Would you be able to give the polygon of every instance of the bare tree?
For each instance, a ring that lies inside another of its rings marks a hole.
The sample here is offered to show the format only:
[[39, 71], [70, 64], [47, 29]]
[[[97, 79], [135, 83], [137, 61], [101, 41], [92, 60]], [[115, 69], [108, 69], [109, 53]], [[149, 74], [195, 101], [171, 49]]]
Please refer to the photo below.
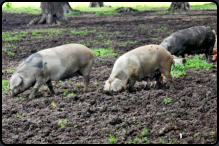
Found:
[[53, 24], [64, 24], [68, 23], [67, 18], [65, 14], [66, 12], [69, 13], [73, 13], [73, 11], [70, 6], [68, 2], [41, 2], [41, 6], [40, 6], [42, 10], [40, 16], [36, 17], [36, 18], [29, 22], [28, 26], [33, 25], [37, 23], [40, 24], [44, 23]]
[[187, 2], [172, 2], [170, 8], [168, 8], [168, 11], [172, 11], [176, 10], [181, 11], [191, 10], [192, 9], [189, 3]]
[[104, 5], [105, 7], [104, 2], [90, 2], [89, 7], [104, 7]]

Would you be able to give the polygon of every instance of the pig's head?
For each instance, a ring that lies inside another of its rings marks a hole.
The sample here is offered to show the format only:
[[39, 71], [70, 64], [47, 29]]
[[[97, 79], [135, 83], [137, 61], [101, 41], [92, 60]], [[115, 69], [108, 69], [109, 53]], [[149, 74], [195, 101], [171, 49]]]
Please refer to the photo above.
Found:
[[23, 81], [23, 79], [18, 75], [20, 74], [14, 74], [16, 75], [12, 75], [11, 80], [10, 78], [9, 86], [12, 91], [12, 96], [15, 96], [23, 91], [22, 85]]
[[107, 91], [111, 91], [118, 92], [122, 90], [123, 88], [122, 81], [119, 79], [115, 78], [110, 84], [109, 80], [106, 81], [104, 86], [104, 90]]
[[171, 35], [171, 36], [168, 37], [159, 45], [167, 49], [171, 54], [175, 54], [177, 52], [174, 52], [178, 50], [174, 49], [173, 45], [174, 47], [176, 45], [175, 40], [176, 42], [176, 38]]
[[25, 91], [34, 85], [35, 81], [33, 77], [31, 78], [21, 73], [14, 73], [11, 77], [9, 82], [9, 86], [12, 91], [12, 97], [13, 97]]

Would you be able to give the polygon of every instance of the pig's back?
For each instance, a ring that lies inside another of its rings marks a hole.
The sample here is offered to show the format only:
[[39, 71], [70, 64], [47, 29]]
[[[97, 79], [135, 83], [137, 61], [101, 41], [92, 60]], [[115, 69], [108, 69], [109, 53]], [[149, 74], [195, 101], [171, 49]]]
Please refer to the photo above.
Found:
[[68, 76], [72, 74], [81, 68], [86, 67], [88, 64], [93, 62], [94, 60], [94, 56], [92, 52], [86, 47], [82, 45], [76, 44], [68, 44], [64, 45], [40, 51], [38, 52], [42, 55], [43, 59], [43, 61], [44, 65], [46, 61], [46, 66], [49, 76], [50, 74], [51, 80], [57, 80], [60, 78], [65, 78], [65, 76]]
[[91, 50], [85, 46], [84, 45], [76, 44], [65, 44], [67, 45], [58, 46], [53, 48], [47, 49], [40, 51], [40, 54], [46, 58], [50, 60], [58, 59], [64, 67], [65, 65], [66, 67], [76, 63], [80, 66], [86, 65], [89, 60], [93, 60], [94, 58], [94, 56]]
[[142, 46], [132, 50], [125, 55], [128, 57], [132, 55], [133, 55], [137, 56], [140, 62], [144, 62], [147, 61], [151, 62], [163, 57], [164, 56], [171, 56], [171, 54], [163, 47], [158, 45], [152, 44], [148, 45]]

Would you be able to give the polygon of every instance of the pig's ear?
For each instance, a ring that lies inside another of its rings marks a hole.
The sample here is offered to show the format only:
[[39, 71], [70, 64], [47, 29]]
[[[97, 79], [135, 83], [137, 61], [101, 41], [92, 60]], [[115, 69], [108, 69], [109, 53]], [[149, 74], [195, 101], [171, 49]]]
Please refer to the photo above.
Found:
[[14, 87], [19, 86], [22, 82], [22, 78], [19, 76], [17, 75], [13, 77], [13, 79], [12, 83]]

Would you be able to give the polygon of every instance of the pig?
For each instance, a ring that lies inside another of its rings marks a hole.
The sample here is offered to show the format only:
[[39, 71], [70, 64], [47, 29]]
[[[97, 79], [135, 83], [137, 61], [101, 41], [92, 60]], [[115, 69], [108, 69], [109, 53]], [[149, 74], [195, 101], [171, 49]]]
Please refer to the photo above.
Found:
[[210, 29], [204, 26], [196, 26], [198, 27], [193, 27], [186, 29], [181, 30], [174, 33], [165, 39], [164, 38], [163, 42], [159, 45], [165, 48], [173, 55], [179, 56], [180, 55], [184, 56], [185, 53], [190, 54], [195, 54], [205, 53], [207, 60], [208, 64], [210, 61], [210, 55], [212, 55], [212, 51], [214, 47], [215, 41], [215, 35], [216, 37], [215, 31], [213, 31]]
[[[175, 63], [174, 62], [173, 59], [171, 55], [164, 47], [157, 45], [152, 44], [150, 45], [142, 46], [127, 52], [118, 58], [114, 64], [111, 74], [108, 80], [105, 81], [104, 90], [104, 91], [109, 92], [107, 91], [119, 92], [126, 88], [126, 85], [129, 84], [129, 89], [130, 93], [132, 91], [136, 81], [141, 79], [147, 75], [148, 75], [158, 70], [167, 78], [169, 83], [170, 83], [170, 88], [174, 89], [174, 87], [172, 83], [172, 77], [170, 73], [171, 69], [171, 65]], [[158, 83], [162, 82], [161, 81], [161, 76], [159, 76], [158, 79]]]
[[75, 76], [82, 75], [84, 84], [84, 92], [87, 92], [88, 88], [89, 81], [89, 77], [94, 61], [94, 55], [90, 49], [83, 45], [77, 44], [67, 44], [59, 46], [53, 48], [45, 49], [37, 52], [31, 55], [27, 58], [18, 66], [16, 70], [13, 74], [10, 79], [9, 85], [12, 92], [12, 97], [16, 96], [16, 95], [25, 91], [33, 86], [33, 90], [29, 96], [29, 98], [33, 98], [41, 86], [46, 83], [50, 90], [51, 94], [55, 94], [51, 81], [55, 81], [64, 80]]

